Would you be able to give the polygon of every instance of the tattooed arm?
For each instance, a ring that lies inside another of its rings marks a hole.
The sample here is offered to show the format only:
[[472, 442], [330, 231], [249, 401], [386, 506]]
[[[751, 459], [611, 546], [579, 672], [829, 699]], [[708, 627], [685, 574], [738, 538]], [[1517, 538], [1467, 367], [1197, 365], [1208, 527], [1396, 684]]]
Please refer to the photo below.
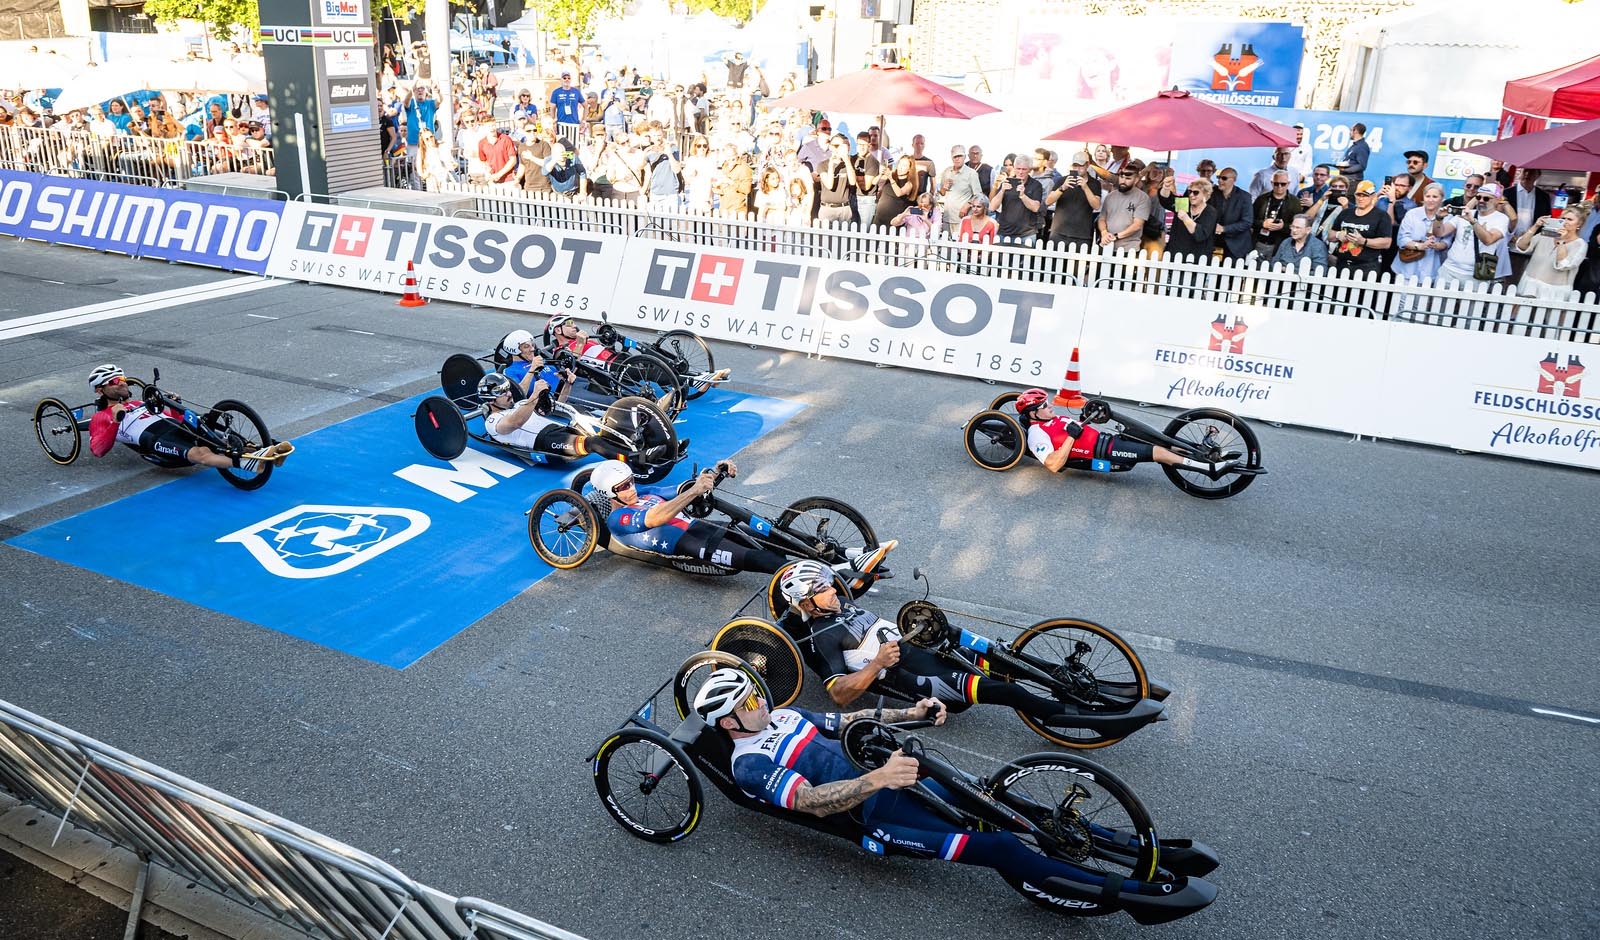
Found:
[[880, 717], [875, 709], [865, 709], [839, 715], [840, 727], [862, 718], [876, 718], [886, 723], [894, 723], [927, 719], [932, 719], [936, 725], [942, 725], [947, 715], [946, 707], [938, 699], [930, 697], [919, 700], [911, 707], [899, 709], [884, 709]]
[[847, 811], [858, 806], [882, 789], [900, 789], [916, 783], [918, 766], [916, 761], [897, 751], [884, 766], [855, 779], [837, 781], [816, 786], [803, 782], [794, 796], [793, 810], [824, 816]]

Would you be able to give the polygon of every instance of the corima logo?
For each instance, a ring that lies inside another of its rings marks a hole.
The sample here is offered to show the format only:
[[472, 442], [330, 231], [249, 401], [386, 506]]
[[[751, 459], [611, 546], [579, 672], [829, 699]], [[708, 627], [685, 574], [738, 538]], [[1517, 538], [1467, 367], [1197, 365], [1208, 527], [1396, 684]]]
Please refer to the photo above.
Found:
[[1567, 355], [1565, 365], [1558, 365], [1557, 355], [1550, 353], [1539, 364], [1540, 369], [1537, 390], [1540, 394], [1555, 395], [1560, 385], [1564, 397], [1575, 398], [1580, 397], [1581, 375], [1585, 370], [1577, 355]]
[[1208, 347], [1208, 351], [1242, 354], [1244, 350], [1244, 335], [1249, 328], [1241, 316], [1236, 316], [1230, 327], [1226, 316], [1219, 314], [1212, 323]]
[[1243, 44], [1239, 55], [1235, 57], [1232, 51], [1233, 47], [1231, 43], [1223, 43], [1213, 58], [1212, 65], [1213, 73], [1211, 88], [1215, 90], [1237, 91], [1246, 92], [1251, 91], [1253, 86], [1253, 74], [1262, 64], [1250, 43]]
[[269, 572], [282, 578], [305, 579], [328, 577], [344, 573], [427, 531], [431, 521], [423, 512], [401, 508], [301, 505], [219, 538], [218, 543], [240, 543]]
[[744, 262], [740, 258], [704, 254], [697, 257], [692, 253], [657, 249], [654, 253], [644, 289], [647, 294], [733, 306], [736, 300]]

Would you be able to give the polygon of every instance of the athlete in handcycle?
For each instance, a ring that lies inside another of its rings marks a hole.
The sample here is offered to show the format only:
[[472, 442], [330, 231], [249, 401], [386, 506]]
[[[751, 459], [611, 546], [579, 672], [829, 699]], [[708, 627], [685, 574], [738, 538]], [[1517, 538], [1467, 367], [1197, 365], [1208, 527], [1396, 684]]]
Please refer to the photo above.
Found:
[[81, 452], [83, 431], [88, 431], [90, 452], [96, 457], [105, 457], [119, 442], [153, 465], [168, 468], [199, 466], [217, 469], [232, 486], [248, 490], [264, 485], [273, 468], [281, 465], [294, 448], [291, 443], [273, 441], [260, 417], [244, 403], [225, 399], [199, 412], [178, 396], [158, 389], [159, 369], [150, 384], [135, 381], [132, 385], [121, 367], [109, 362], [92, 369], [87, 382], [93, 402], [73, 409], [57, 399], [43, 399], [35, 408], [34, 421], [39, 441], [53, 461], [64, 466], [73, 463]]
[[686, 330], [670, 330], [647, 345], [618, 332], [602, 314], [601, 323], [592, 336], [582, 329], [574, 317], [558, 313], [549, 320], [544, 331], [545, 349], [554, 355], [571, 354], [571, 361], [592, 386], [606, 387], [615, 377], [630, 372], [666, 384], [645, 359], [662, 364], [676, 377], [685, 400], [698, 399], [712, 387], [728, 380], [729, 369], [716, 370], [712, 350], [698, 335]]
[[[760, 664], [781, 705], [794, 701], [803, 683], [802, 663], [821, 678], [833, 703], [844, 708], [869, 693], [909, 700], [934, 697], [955, 713], [977, 704], [1012, 708], [1029, 728], [1053, 743], [1080, 749], [1103, 748], [1162, 718], [1168, 690], [1149, 680], [1135, 652], [1114, 632], [1086, 621], [1064, 619], [1037, 623], [1014, 642], [1001, 642], [951, 627], [943, 610], [925, 599], [905, 604], [893, 622], [881, 618], [844, 597], [835, 571], [804, 559], [782, 569], [774, 579], [787, 610], [774, 612], [776, 624], [753, 617], [736, 617], [716, 633], [710, 646]], [[920, 568], [913, 579], [926, 580]]]
[[[689, 397], [681, 380], [664, 361], [653, 355], [631, 354], [614, 362], [599, 363], [587, 361], [572, 351], [550, 344], [540, 345], [532, 333], [516, 329], [503, 337], [487, 361], [518, 384], [524, 394], [531, 394], [532, 382], [542, 378], [564, 400], [572, 400], [583, 405], [604, 407], [621, 397], [635, 396], [649, 399], [672, 418], [682, 412]], [[453, 362], [460, 357], [451, 357], [445, 371], [466, 374], [464, 364]]]
[[655, 721], [655, 700], [665, 685], [590, 757], [602, 806], [628, 833], [653, 842], [672, 843], [689, 835], [703, 817], [702, 774], [737, 805], [849, 840], [871, 853], [943, 860], [994, 868], [1009, 885], [1039, 906], [1070, 916], [1098, 916], [1125, 909], [1140, 924], [1164, 923], [1209, 906], [1218, 892], [1204, 877], [1220, 864], [1214, 850], [1189, 840], [1159, 839], [1146, 807], [1111, 771], [1074, 755], [1047, 752], [1011, 760], [983, 779], [958, 768], [910, 730], [944, 723], [945, 708], [929, 697], [904, 708], [821, 714], [794, 708], [770, 709], [767, 689], [752, 666], [724, 652], [692, 655], [671, 681], [681, 723], [670, 734]]
[[[723, 576], [749, 571], [772, 573], [794, 558], [813, 558], [839, 572], [857, 593], [892, 575], [881, 563], [898, 542], [880, 542], [863, 516], [848, 504], [826, 497], [807, 497], [782, 508], [775, 523], [756, 514], [749, 506], [717, 492], [717, 486], [738, 472], [732, 460], [724, 460], [674, 489], [635, 486], [616, 465], [607, 462], [579, 472], [569, 488], [553, 490], [540, 497], [529, 512], [529, 539], [539, 556], [554, 568], [577, 568], [601, 545], [614, 554], [695, 574]], [[710, 520], [712, 513], [721, 513], [727, 520]]]

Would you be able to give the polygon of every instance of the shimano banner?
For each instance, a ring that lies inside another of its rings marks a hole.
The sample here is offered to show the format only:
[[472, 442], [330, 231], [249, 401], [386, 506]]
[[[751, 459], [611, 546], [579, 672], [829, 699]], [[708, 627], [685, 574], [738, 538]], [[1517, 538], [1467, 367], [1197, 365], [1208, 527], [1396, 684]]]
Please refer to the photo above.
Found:
[[0, 234], [61, 244], [259, 274], [264, 272], [278, 232], [282, 202], [0, 170]]
[[401, 291], [408, 261], [414, 263], [420, 294], [433, 298], [512, 309], [554, 313], [563, 311], [596, 319], [610, 301], [622, 257], [623, 238], [616, 236], [334, 206], [291, 203], [284, 208], [285, 228], [266, 271], [272, 276], [391, 292]]
[[903, 267], [893, 267], [726, 248], [704, 249], [690, 244], [637, 239], [628, 242], [610, 313], [613, 323], [660, 329], [686, 328], [706, 337], [943, 373], [1050, 386], [1060, 379], [1078, 331], [1086, 292], [1080, 289]]

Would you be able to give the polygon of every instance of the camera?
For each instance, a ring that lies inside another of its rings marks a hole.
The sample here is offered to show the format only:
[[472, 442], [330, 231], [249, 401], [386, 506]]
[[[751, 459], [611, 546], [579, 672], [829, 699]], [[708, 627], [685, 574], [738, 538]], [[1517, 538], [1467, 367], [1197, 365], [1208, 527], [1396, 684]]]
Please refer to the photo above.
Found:
[[1446, 205], [1445, 208], [1446, 213], [1453, 216], [1460, 216], [1463, 212], [1463, 206]]
[[1076, 180], [1080, 178], [1080, 171], [1074, 169], [1069, 171], [1068, 177], [1071, 179]]

